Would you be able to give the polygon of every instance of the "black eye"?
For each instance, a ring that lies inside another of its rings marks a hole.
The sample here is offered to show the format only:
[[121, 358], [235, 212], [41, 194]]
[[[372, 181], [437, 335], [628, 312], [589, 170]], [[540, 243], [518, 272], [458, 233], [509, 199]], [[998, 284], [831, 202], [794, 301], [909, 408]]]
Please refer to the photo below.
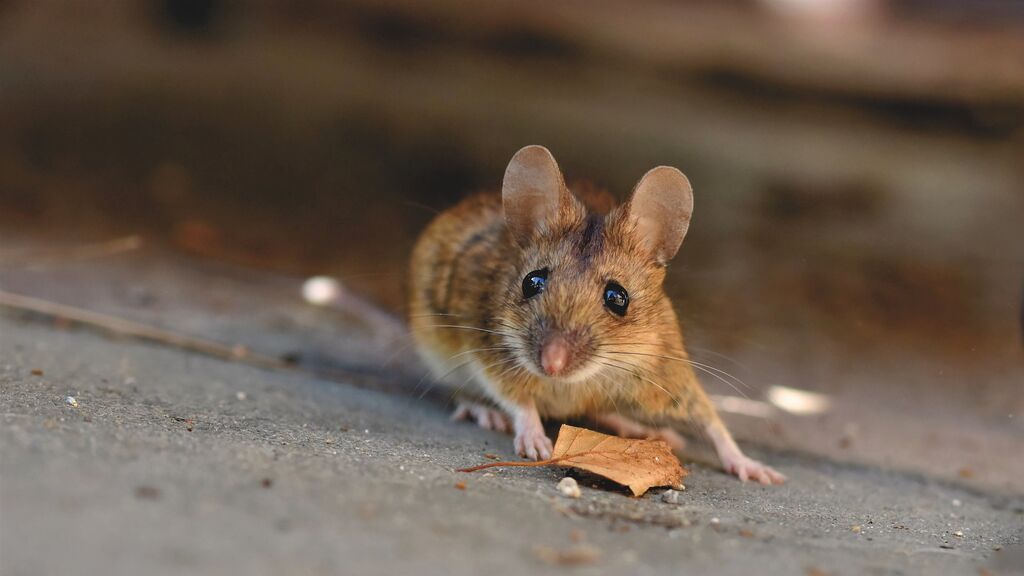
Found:
[[627, 291], [621, 286], [614, 282], [610, 282], [605, 286], [604, 297], [605, 306], [614, 313], [620, 316], [625, 316], [629, 302], [629, 297]]
[[528, 299], [544, 291], [548, 274], [548, 268], [543, 269], [530, 272], [522, 281], [522, 288], [524, 297]]

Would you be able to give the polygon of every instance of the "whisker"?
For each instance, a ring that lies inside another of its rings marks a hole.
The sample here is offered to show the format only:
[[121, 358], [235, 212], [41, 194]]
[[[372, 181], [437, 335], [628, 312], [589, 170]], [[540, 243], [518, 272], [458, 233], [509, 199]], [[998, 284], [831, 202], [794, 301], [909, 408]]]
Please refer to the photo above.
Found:
[[499, 331], [492, 330], [471, 326], [459, 325], [443, 324], [441, 325], [430, 325], [421, 327], [418, 329], [435, 328], [464, 329], [505, 336], [515, 336], [515, 334]]
[[744, 363], [733, 357], [710, 349], [705, 347], [694, 346], [688, 344], [687, 347], [688, 351], [711, 355], [732, 363], [749, 372], [752, 371], [750, 367]]
[[519, 328], [501, 320], [492, 319], [489, 321], [508, 329], [514, 332], [519, 332], [521, 328]]
[[[713, 442], [707, 432], [703, 427], [694, 425], [691, 421], [687, 426], [687, 428], [691, 434], [695, 434], [707, 445], [713, 445]], [[636, 376], [643, 378], [650, 383], [660, 388], [668, 394], [669, 394], [669, 398], [675, 402], [679, 400], [674, 397], [666, 390], [661, 386], [649, 379], [645, 378], [640, 374], [630, 371], [628, 371]], [[611, 364], [606, 364], [607, 366], [624, 370], [627, 369]], [[639, 370], [641, 368], [631, 365]]]
[[[448, 402], [451, 402], [474, 378], [479, 378], [483, 373], [492, 368], [505, 364], [511, 363], [515, 361], [516, 357], [511, 357], [482, 366], [478, 372], [469, 376], [460, 384], [454, 387], [448, 397]], [[512, 369], [518, 368], [513, 364]], [[505, 371], [500, 374], [504, 375]]]
[[396, 348], [383, 362], [384, 366], [390, 368], [393, 366], [398, 357], [416, 344], [414, 340], [409, 340]]
[[663, 386], [652, 380], [633, 370], [611, 363], [605, 357], [605, 361], [599, 361], [600, 364], [610, 367], [619, 369], [642, 379], [663, 391], [673, 403], [678, 403], [679, 399]]
[[[467, 365], [475, 359], [471, 357], [448, 370], [439, 377], [431, 378], [434, 382], [423, 391], [418, 397], [421, 399], [426, 396], [429, 391], [433, 389], [433, 384], [441, 382], [452, 373], [463, 366]], [[413, 388], [413, 392], [419, 389], [419, 388], [430, 373], [428, 372], [424, 374]]]
[[611, 392], [605, 392], [608, 398], [612, 404], [616, 414], [620, 416], [622, 415], [621, 410], [617, 403], [616, 398], [616, 392], [615, 388], [617, 387], [616, 383], [612, 381], [606, 377], [600, 379], [599, 383], [603, 385], [607, 385], [606, 388], [610, 387], [612, 389]]
[[724, 379], [721, 375], [730, 378], [747, 389], [752, 391], [752, 387], [739, 378], [726, 371], [710, 365], [687, 358], [677, 357], [658, 354], [631, 351], [609, 350], [605, 349], [614, 354], [647, 356], [682, 362], [689, 364], [704, 371], [730, 386], [739, 393], [747, 396], [732, 383]]
[[[504, 350], [515, 351], [514, 348], [506, 346], [496, 346], [492, 347], [485, 347], [469, 349], [449, 356], [444, 362], [446, 364], [456, 358], [477, 352], [486, 351], [491, 351]], [[443, 374], [442, 376], [433, 379], [443, 384], [443, 380], [453, 372], [464, 366], [476, 358], [471, 358], [466, 361], [461, 362]], [[419, 387], [428, 374], [425, 374], [413, 389], [414, 393]], [[422, 398], [434, 388], [430, 385], [418, 398]]]
[[715, 373], [710, 371], [707, 367], [698, 364], [694, 364], [694, 367], [699, 369], [722, 382], [727, 385], [736, 392], [745, 398], [749, 400], [749, 396], [742, 390], [734, 384], [721, 376]]
[[448, 360], [451, 360], [458, 357], [477, 352], [488, 351], [496, 351], [500, 350], [515, 351], [516, 349], [510, 346], [501, 345], [503, 346], [498, 346], [475, 348], [466, 350], [455, 354], [449, 357]]

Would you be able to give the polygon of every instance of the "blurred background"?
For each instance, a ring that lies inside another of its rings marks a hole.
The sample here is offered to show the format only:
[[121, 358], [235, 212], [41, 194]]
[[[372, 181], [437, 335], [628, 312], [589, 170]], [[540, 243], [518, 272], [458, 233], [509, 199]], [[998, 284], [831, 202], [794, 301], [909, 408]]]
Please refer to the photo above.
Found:
[[377, 342], [352, 331], [368, 323], [307, 307], [294, 296], [303, 277], [329, 274], [365, 305], [403, 314], [406, 260], [413, 241], [432, 216], [473, 191], [498, 188], [505, 164], [518, 147], [537, 143], [550, 147], [569, 179], [589, 179], [622, 197], [652, 165], [681, 167], [695, 185], [695, 219], [667, 282], [696, 358], [730, 372], [736, 380], [706, 382], [742, 438], [764, 445], [913, 470], [1002, 489], [1021, 489], [1024, 463], [1012, 457], [1024, 436], [1021, 307], [1024, 290], [1024, 4], [998, 0], [772, 0], [600, 2], [419, 2], [400, 0], [175, 0], [79, 2], [0, 1], [0, 289], [145, 321], [264, 352], [381, 374], [390, 369]]

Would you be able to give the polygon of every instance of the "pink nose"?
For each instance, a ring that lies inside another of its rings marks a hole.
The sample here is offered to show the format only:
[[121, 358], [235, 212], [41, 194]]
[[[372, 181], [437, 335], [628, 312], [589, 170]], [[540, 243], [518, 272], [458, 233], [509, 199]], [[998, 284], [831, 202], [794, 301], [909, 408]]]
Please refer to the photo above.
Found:
[[571, 352], [569, 344], [563, 336], [555, 336], [546, 343], [542, 348], [540, 358], [541, 362], [541, 366], [545, 373], [551, 376], [559, 374], [569, 365], [571, 358]]

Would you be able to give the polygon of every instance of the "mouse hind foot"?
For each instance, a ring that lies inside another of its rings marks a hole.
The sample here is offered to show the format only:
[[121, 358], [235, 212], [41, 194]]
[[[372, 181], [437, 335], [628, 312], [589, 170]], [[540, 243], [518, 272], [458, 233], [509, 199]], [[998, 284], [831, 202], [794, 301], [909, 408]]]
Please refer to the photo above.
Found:
[[786, 477], [769, 466], [745, 456], [721, 421], [717, 420], [707, 426], [705, 431], [712, 441], [723, 467], [727, 473], [737, 476], [743, 482], [750, 480], [759, 482], [766, 485], [781, 484], [785, 482]]
[[504, 433], [511, 433], [513, 429], [512, 422], [508, 414], [497, 408], [478, 403], [464, 401], [460, 401], [451, 417], [452, 421], [471, 421], [476, 423], [479, 427]]
[[667, 427], [653, 427], [642, 424], [616, 413], [606, 413], [593, 416], [593, 420], [598, 424], [612, 431], [617, 435], [626, 438], [664, 440], [675, 453], [682, 453], [686, 446], [686, 440], [674, 429]]

